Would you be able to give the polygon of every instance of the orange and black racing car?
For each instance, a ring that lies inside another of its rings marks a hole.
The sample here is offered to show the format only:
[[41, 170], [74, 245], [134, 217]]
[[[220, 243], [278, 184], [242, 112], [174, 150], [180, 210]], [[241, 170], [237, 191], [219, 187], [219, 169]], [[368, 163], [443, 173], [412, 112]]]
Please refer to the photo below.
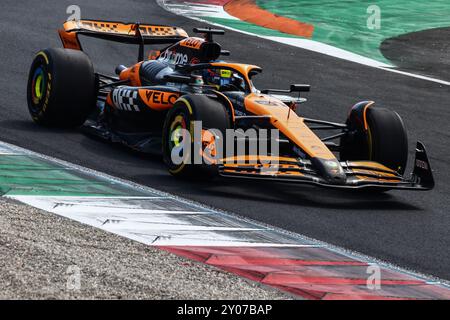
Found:
[[[91, 20], [67, 21], [59, 32], [64, 48], [50, 48], [38, 52], [31, 66], [27, 89], [29, 111], [34, 121], [45, 126], [72, 127], [81, 126], [90, 133], [110, 141], [122, 143], [136, 150], [151, 153], [161, 153], [170, 173], [177, 176], [205, 176], [215, 172], [224, 177], [260, 179], [311, 184], [325, 187], [384, 190], [395, 189], [428, 190], [434, 187], [432, 171], [423, 143], [417, 142], [413, 173], [404, 177], [408, 154], [407, 132], [400, 116], [391, 110], [376, 107], [372, 101], [359, 102], [350, 109], [345, 124], [302, 117], [296, 110], [297, 105], [306, 101], [299, 93], [310, 90], [308, 85], [294, 84], [287, 90], [273, 89], [257, 90], [251, 79], [263, 70], [255, 65], [224, 62], [221, 57], [230, 55], [212, 37], [225, 31], [206, 28], [193, 30], [200, 37], [191, 37], [180, 27]], [[138, 62], [131, 66], [116, 66], [114, 75], [96, 73], [90, 58], [83, 51], [79, 39], [80, 35], [135, 45], [138, 47]], [[153, 50], [144, 58], [145, 45], [158, 45], [160, 50]], [[260, 134], [264, 129], [278, 132], [276, 137]], [[247, 134], [251, 129], [256, 135]], [[260, 150], [264, 144], [266, 153]], [[243, 142], [244, 148], [236, 147]]]

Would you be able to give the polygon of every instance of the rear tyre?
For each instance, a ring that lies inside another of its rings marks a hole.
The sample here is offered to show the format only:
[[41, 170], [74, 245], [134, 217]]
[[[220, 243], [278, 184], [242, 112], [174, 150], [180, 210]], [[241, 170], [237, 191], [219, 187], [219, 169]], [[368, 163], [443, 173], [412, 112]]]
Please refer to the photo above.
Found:
[[41, 51], [37, 54], [30, 68], [27, 91], [28, 108], [33, 120], [37, 123], [48, 126], [65, 127], [76, 127], [83, 124], [92, 110], [94, 109], [96, 101], [97, 84], [93, 66], [88, 56], [81, 51], [68, 49], [56, 48], [50, 48]]
[[367, 127], [367, 131], [361, 124], [361, 122], [356, 123], [352, 123], [354, 118], [349, 117], [347, 124], [352, 131], [341, 140], [342, 149], [341, 154], [341, 160], [368, 160], [380, 163], [391, 169], [395, 170], [403, 175], [407, 164], [408, 152], [408, 142], [406, 129], [400, 116], [395, 112], [391, 110], [383, 108], [372, 108], [367, 109], [366, 115]]
[[[217, 148], [219, 143], [225, 146], [226, 129], [230, 128], [230, 122], [228, 113], [226, 107], [218, 100], [202, 95], [186, 95], [177, 100], [177, 101], [167, 114], [163, 129], [162, 140], [164, 161], [172, 175], [179, 177], [200, 179], [205, 178], [209, 179], [217, 174], [217, 167], [214, 163], [208, 162], [201, 156], [195, 156], [196, 152], [202, 154], [206, 149], [212, 147]], [[208, 130], [216, 136], [220, 133], [222, 140], [214, 138], [212, 144], [208, 144], [203, 140], [209, 136], [203, 132]], [[194, 136], [194, 121], [201, 121], [200, 136], [203, 134], [203, 139]], [[201, 159], [201, 163], [197, 162]]]

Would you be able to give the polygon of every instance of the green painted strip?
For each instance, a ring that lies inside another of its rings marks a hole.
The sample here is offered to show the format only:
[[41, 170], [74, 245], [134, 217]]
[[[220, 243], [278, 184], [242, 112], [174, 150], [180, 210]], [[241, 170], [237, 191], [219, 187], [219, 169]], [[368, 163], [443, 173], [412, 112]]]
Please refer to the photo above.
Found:
[[[313, 24], [315, 28], [312, 40], [321, 42], [331, 45], [383, 62], [387, 62], [379, 49], [382, 42], [386, 39], [399, 36], [403, 34], [434, 28], [450, 26], [450, 0], [434, 0], [430, 1], [416, 0], [338, 0], [334, 1], [322, 0], [255, 0], [259, 6], [273, 13], [303, 22]], [[377, 30], [370, 30], [367, 26], [367, 20], [369, 16], [366, 9], [371, 5], [377, 5], [381, 11], [381, 28]]]
[[26, 155], [0, 155], [0, 194], [5, 195], [43, 195], [60, 196], [64, 195], [69, 196], [141, 196], [145, 194], [136, 190], [134, 191], [121, 185], [105, 179], [103, 179], [79, 172], [55, 163], [35, 157]]

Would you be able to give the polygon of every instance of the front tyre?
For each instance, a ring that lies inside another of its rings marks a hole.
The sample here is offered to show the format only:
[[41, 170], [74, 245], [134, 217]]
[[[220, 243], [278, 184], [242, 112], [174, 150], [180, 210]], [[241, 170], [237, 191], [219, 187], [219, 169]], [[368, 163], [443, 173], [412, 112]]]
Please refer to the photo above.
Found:
[[369, 105], [360, 104], [355, 106], [351, 112], [347, 122], [349, 129], [349, 133], [341, 139], [341, 143], [342, 149], [340, 154], [341, 160], [368, 160], [380, 163], [391, 169], [403, 174], [406, 168], [408, 155], [408, 145], [407, 132], [401, 117], [395, 112], [391, 110], [383, 108], [376, 108]]
[[76, 127], [83, 124], [95, 106], [96, 96], [96, 79], [92, 63], [89, 58], [84, 52], [76, 50], [57, 48], [50, 48], [38, 52], [33, 61], [30, 69], [27, 90], [28, 109], [32, 118], [36, 123], [48, 126], [65, 127]]
[[[217, 156], [217, 148], [221, 148], [225, 146], [226, 129], [230, 128], [230, 119], [226, 108], [221, 102], [214, 98], [202, 95], [186, 95], [177, 100], [177, 101], [167, 114], [163, 129], [162, 140], [164, 161], [172, 175], [185, 178], [210, 178], [217, 173], [217, 167], [213, 160], [208, 162], [207, 155]], [[194, 127], [197, 122], [198, 128]]]

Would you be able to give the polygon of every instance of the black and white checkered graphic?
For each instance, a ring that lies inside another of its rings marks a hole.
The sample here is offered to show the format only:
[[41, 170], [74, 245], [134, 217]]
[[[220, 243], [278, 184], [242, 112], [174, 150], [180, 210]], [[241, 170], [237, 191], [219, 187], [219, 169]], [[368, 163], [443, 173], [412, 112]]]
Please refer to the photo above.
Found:
[[114, 104], [118, 109], [126, 111], [132, 111], [139, 112], [140, 110], [137, 104], [138, 92], [137, 90], [123, 89], [115, 89], [112, 93], [112, 99]]

